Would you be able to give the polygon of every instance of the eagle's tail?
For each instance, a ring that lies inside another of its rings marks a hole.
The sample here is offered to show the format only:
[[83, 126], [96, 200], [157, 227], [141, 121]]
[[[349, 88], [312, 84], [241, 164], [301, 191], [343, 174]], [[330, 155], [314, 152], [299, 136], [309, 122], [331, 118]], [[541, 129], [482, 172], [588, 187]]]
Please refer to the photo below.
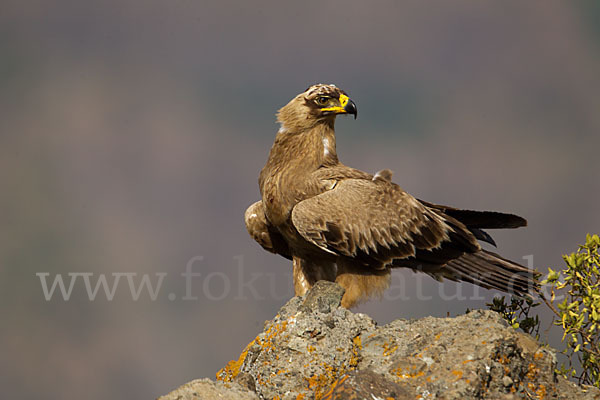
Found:
[[480, 211], [446, 208], [448, 209], [444, 209], [444, 213], [462, 222], [466, 226], [471, 228], [500, 229], [512, 229], [525, 226], [527, 225], [527, 221], [521, 217], [513, 214], [490, 211]]
[[525, 226], [527, 225], [527, 220], [517, 215], [493, 211], [480, 211], [461, 209], [443, 205], [439, 205], [420, 200], [419, 201], [423, 204], [428, 207], [447, 216], [451, 217], [459, 221], [466, 226], [469, 231], [479, 240], [483, 241], [496, 246], [496, 244], [492, 237], [482, 229], [512, 229]]
[[533, 293], [539, 291], [540, 282], [536, 279], [541, 275], [536, 271], [528, 268], [502, 257], [495, 253], [484, 250], [473, 253], [466, 253], [456, 259], [449, 261], [443, 268], [443, 276], [454, 280], [465, 281], [489, 289], [495, 289], [521, 297], [532, 297]]

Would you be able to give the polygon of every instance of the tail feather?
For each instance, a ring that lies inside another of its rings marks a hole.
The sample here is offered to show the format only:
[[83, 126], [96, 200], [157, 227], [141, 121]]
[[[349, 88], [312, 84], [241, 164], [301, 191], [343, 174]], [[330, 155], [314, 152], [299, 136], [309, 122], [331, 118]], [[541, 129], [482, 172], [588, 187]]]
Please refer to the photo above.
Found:
[[509, 228], [517, 228], [527, 225], [527, 221], [521, 217], [513, 214], [490, 211], [478, 211], [470, 210], [452, 209], [448, 208], [443, 212], [457, 219], [470, 228], [502, 229]]
[[[500, 273], [480, 264], [476, 264], [465, 258], [455, 263], [454, 267], [464, 275], [468, 275], [470, 278], [474, 278], [489, 285], [492, 288], [499, 288], [503, 289], [506, 282], [506, 280], [502, 273]], [[472, 272], [477, 270], [477, 273]]]
[[488, 233], [481, 229], [477, 228], [468, 228], [473, 235], [479, 240], [486, 242], [496, 247], [496, 243], [494, 240]]
[[449, 261], [442, 269], [444, 277], [454, 280], [465, 281], [490, 289], [495, 289], [522, 297], [531, 297], [532, 293], [540, 288], [537, 279], [538, 273], [512, 261], [506, 259], [494, 253], [484, 250], [474, 253], [467, 253], [456, 259]]
[[469, 228], [486, 229], [496, 229], [515, 228], [522, 227], [527, 225], [527, 220], [519, 216], [513, 214], [491, 211], [480, 211], [460, 209], [448, 206], [435, 204], [420, 200], [419, 201], [423, 204], [429, 207], [437, 210], [460, 221]]

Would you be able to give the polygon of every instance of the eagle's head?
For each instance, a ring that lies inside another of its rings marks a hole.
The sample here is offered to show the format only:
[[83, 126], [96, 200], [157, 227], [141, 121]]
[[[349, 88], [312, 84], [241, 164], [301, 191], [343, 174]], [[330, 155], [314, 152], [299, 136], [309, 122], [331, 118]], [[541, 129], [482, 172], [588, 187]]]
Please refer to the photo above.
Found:
[[279, 110], [277, 117], [283, 129], [287, 130], [300, 131], [305, 129], [309, 129], [320, 123], [325, 123], [333, 125], [336, 115], [341, 114], [352, 114], [356, 119], [357, 113], [357, 109], [355, 104], [347, 95], [344, 91], [332, 84], [317, 84], [311, 86], [302, 93], [293, 98], [290, 102]]

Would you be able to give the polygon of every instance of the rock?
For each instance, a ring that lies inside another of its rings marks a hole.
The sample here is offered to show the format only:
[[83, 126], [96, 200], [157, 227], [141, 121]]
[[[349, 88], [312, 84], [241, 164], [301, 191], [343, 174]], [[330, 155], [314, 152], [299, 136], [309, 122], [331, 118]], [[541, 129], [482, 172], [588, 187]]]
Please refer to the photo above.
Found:
[[[531, 337], [513, 329], [495, 312], [478, 310], [453, 318], [425, 318], [417, 320], [397, 320], [380, 327], [367, 315], [352, 312], [339, 306], [344, 290], [332, 283], [318, 282], [304, 298], [292, 298], [243, 351], [238, 360], [232, 361], [217, 373], [217, 380], [232, 385], [231, 389], [246, 395], [249, 388], [261, 399], [391, 399], [418, 398], [422, 399], [523, 398], [600, 399], [600, 391], [595, 388], [584, 388], [555, 375], [556, 359], [554, 350], [539, 344]], [[225, 386], [214, 385], [213, 389], [226, 390]], [[193, 399], [202, 397], [181, 397]]]
[[328, 313], [332, 310], [339, 307], [345, 291], [343, 287], [335, 283], [326, 281], [318, 281], [312, 289], [307, 294], [305, 299], [299, 309], [301, 311], [305, 311], [310, 312], [314, 310], [323, 313]]
[[344, 375], [333, 383], [326, 397], [332, 400], [352, 400], [375, 399], [397, 399], [412, 398], [411, 393], [398, 384], [388, 379], [383, 374], [376, 374], [372, 370], [363, 370], [353, 371]]
[[216, 399], [241, 400], [258, 400], [259, 398], [256, 393], [249, 391], [235, 383], [230, 383], [216, 382], [206, 378], [194, 380], [184, 385], [164, 396], [159, 397], [158, 400], [212, 400]]

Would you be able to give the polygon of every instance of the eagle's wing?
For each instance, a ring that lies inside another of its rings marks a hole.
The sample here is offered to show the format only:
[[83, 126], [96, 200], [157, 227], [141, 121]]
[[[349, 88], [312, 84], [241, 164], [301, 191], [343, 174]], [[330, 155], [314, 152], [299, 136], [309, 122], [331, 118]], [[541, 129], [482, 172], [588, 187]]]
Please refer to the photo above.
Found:
[[291, 253], [285, 240], [277, 230], [270, 224], [266, 218], [262, 201], [257, 201], [248, 208], [245, 213], [245, 222], [247, 230], [251, 237], [263, 247], [267, 251], [284, 256], [285, 258], [292, 259]]
[[303, 238], [324, 251], [348, 258], [372, 268], [380, 269], [386, 266], [411, 268], [428, 274], [438, 279], [443, 278], [470, 282], [488, 288], [493, 288], [523, 296], [536, 285], [535, 272], [495, 254], [481, 249], [473, 232], [460, 221], [436, 208], [429, 207], [402, 190], [399, 186], [384, 179], [348, 179], [339, 181], [331, 190], [298, 203], [292, 211], [292, 223]]
[[444, 262], [465, 252], [473, 252], [480, 249], [475, 237], [459, 222], [425, 206], [398, 186], [384, 179], [346, 179], [340, 181], [330, 190], [319, 195], [298, 203], [292, 211], [292, 223], [303, 238], [327, 252], [349, 257], [375, 268], [381, 268], [397, 259], [405, 259], [417, 257], [421, 252], [444, 248], [447, 257], [442, 257]]

